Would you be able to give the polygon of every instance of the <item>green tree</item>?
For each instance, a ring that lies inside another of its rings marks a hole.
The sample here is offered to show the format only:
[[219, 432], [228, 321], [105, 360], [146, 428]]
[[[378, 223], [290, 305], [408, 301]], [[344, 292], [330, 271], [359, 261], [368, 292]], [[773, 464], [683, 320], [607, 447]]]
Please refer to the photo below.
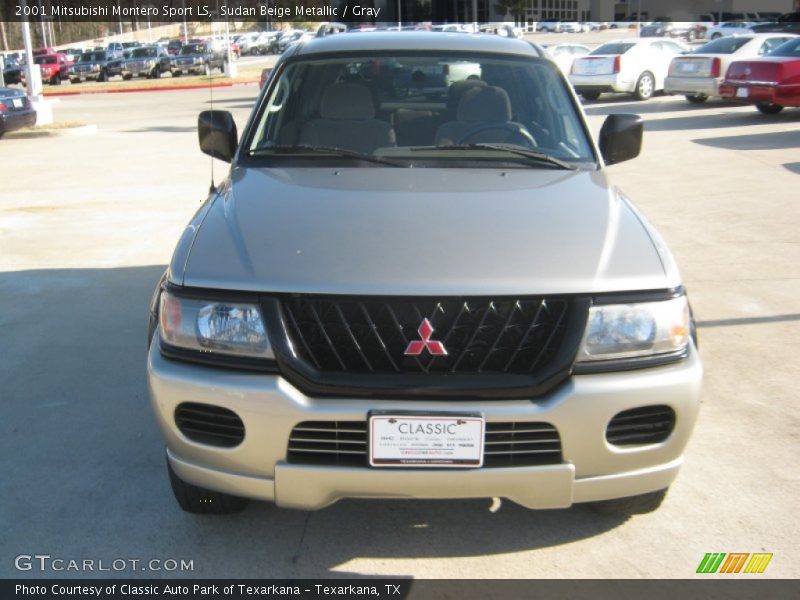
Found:
[[523, 20], [526, 9], [530, 6], [529, 0], [498, 0], [494, 7], [497, 12], [504, 15], [509, 13], [517, 20]]

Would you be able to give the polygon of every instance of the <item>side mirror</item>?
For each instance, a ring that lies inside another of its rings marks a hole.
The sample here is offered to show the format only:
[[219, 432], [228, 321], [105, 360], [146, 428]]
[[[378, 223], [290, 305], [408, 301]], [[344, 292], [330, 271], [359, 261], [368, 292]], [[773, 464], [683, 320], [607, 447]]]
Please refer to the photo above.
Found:
[[230, 163], [236, 151], [238, 143], [237, 127], [232, 116], [228, 111], [212, 110], [201, 112], [198, 118], [198, 135], [201, 151], [213, 157]]
[[612, 114], [607, 117], [601, 129], [599, 139], [599, 146], [606, 165], [612, 165], [632, 159], [638, 156], [641, 150], [643, 133], [643, 120], [639, 115], [631, 114]]

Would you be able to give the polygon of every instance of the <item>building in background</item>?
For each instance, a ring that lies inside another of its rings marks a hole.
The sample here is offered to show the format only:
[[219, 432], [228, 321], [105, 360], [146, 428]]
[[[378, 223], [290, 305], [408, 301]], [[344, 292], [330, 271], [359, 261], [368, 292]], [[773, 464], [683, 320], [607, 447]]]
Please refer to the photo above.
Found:
[[698, 15], [705, 14], [736, 13], [760, 11], [782, 13], [800, 9], [800, 0], [696, 0], [671, 0], [667, 3], [662, 0], [373, 0], [374, 7], [381, 8], [380, 19], [387, 22], [428, 22], [440, 23], [457, 22], [461, 23], [478, 22], [515, 22], [519, 24], [531, 24], [544, 20], [593, 21], [621, 21], [642, 12], [642, 18], [671, 17], [675, 20], [695, 20]]

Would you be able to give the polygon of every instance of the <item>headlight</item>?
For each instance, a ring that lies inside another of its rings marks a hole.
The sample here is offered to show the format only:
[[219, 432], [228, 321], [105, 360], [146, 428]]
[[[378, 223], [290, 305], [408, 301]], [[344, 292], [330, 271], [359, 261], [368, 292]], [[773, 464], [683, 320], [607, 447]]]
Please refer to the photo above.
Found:
[[680, 296], [669, 300], [626, 304], [601, 305], [591, 307], [585, 333], [577, 357], [578, 362], [587, 362], [652, 356], [679, 353], [687, 348], [691, 332], [689, 306], [685, 296]]
[[169, 345], [193, 351], [260, 358], [273, 358], [261, 312], [257, 305], [206, 300], [179, 297], [164, 290], [160, 299], [159, 322], [161, 340]]

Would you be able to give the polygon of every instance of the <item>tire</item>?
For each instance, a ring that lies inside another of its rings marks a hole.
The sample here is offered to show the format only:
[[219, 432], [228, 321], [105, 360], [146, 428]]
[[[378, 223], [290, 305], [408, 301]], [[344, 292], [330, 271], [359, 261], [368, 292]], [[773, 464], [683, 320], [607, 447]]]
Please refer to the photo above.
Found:
[[764, 102], [756, 102], [756, 108], [762, 113], [768, 115], [774, 115], [780, 113], [784, 108], [784, 106], [776, 104]]
[[702, 104], [708, 100], [708, 96], [702, 94], [697, 95], [687, 95], [685, 96], [688, 101], [693, 104]]
[[594, 101], [598, 99], [602, 93], [598, 92], [582, 92], [581, 95], [585, 100], [590, 101]]
[[633, 94], [636, 99], [642, 101], [648, 100], [655, 94], [655, 80], [653, 74], [648, 71], [643, 72], [637, 81], [635, 90]]
[[103, 70], [97, 79], [97, 82], [104, 82], [108, 81], [108, 75], [107, 71]]
[[76, 78], [70, 78], [70, 83], [72, 84], [76, 84], [80, 83], [80, 79]]
[[122, 79], [127, 81], [132, 79], [132, 74], [124, 74], [126, 75], [122, 75]]
[[205, 489], [185, 482], [178, 477], [167, 460], [167, 465], [170, 483], [174, 496], [183, 511], [198, 514], [231, 514], [240, 512], [248, 505], [248, 499], [232, 496], [226, 494]]
[[697, 36], [695, 31], [693, 30], [689, 30], [687, 34], [687, 41], [690, 42], [696, 41], [695, 40]]
[[601, 514], [617, 516], [626, 516], [651, 513], [657, 510], [663, 502], [667, 494], [668, 488], [641, 495], [603, 501], [587, 503], [587, 507], [594, 512]]
[[172, 76], [175, 77], [179, 77], [181, 76], [181, 72], [179, 71], [172, 71]]
[[61, 78], [60, 74], [55, 74], [50, 80], [50, 84], [53, 85], [60, 85], [61, 83]]
[[609, 27], [609, 29], [616, 29], [618, 28], [616, 24], [611, 24]]
[[715, 40], [721, 38], [722, 36], [722, 34], [716, 32], [711, 36], [711, 40]]
[[154, 79], [159, 79], [161, 76], [161, 71], [160, 66], [156, 65], [151, 73], [150, 72], [149, 78]]

